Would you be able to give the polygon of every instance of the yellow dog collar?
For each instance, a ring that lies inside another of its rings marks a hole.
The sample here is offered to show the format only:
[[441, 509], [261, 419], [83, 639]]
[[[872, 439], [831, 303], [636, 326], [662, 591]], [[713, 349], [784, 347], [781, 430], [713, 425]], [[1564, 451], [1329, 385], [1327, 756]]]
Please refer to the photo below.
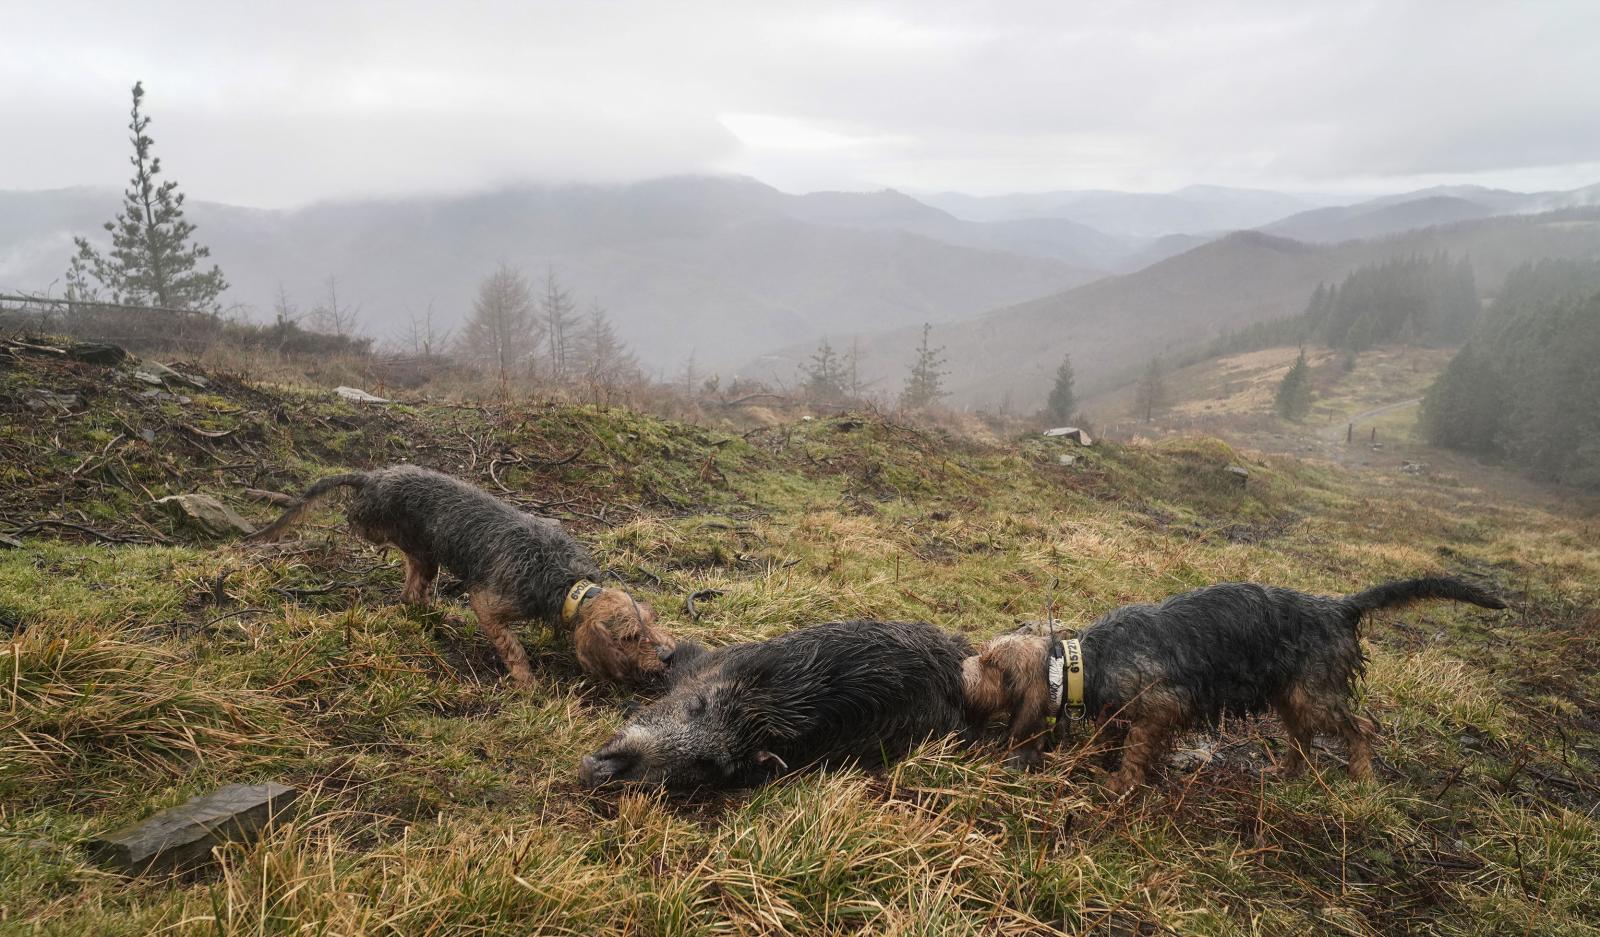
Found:
[[1077, 637], [1065, 641], [1053, 640], [1047, 660], [1047, 679], [1051, 697], [1051, 715], [1064, 712], [1075, 720], [1084, 717], [1084, 666], [1081, 644]]
[[577, 615], [583, 604], [602, 592], [602, 587], [586, 579], [580, 579], [569, 588], [566, 593], [561, 615], [562, 622], [571, 622]]

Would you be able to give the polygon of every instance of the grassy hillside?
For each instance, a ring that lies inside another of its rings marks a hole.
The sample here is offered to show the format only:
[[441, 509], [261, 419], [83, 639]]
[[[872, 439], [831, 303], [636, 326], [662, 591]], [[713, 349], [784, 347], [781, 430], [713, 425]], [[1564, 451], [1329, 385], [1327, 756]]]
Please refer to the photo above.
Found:
[[[1163, 428], [1205, 432], [1233, 439], [1261, 440], [1249, 433], [1274, 432], [1324, 436], [1336, 429], [1341, 440], [1347, 421], [1370, 410], [1410, 401], [1404, 413], [1414, 420], [1415, 405], [1454, 354], [1454, 349], [1389, 344], [1361, 353], [1347, 371], [1344, 351], [1313, 347], [1306, 350], [1313, 377], [1313, 405], [1310, 414], [1298, 425], [1277, 418], [1273, 406], [1279, 384], [1299, 353], [1298, 346], [1281, 346], [1222, 356], [1166, 372], [1169, 407], [1159, 414], [1158, 424]], [[1135, 387], [1130, 385], [1086, 398], [1081, 407], [1102, 429], [1130, 435], [1141, 430], [1142, 414], [1135, 413]]]
[[[1590, 933], [1600, 914], [1600, 645], [1600, 561], [1590, 512], [1549, 513], [1473, 489], [1353, 473], [1237, 451], [1211, 438], [1068, 450], [1038, 438], [985, 447], [855, 416], [809, 421], [733, 436], [617, 411], [515, 403], [469, 407], [414, 403], [366, 410], [313, 392], [251, 385], [223, 376], [163, 398], [113, 369], [24, 356], [0, 362], [0, 529], [19, 544], [0, 556], [0, 931], [66, 934], [721, 934]], [[1144, 796], [1118, 803], [1102, 790], [1095, 760], [1063, 751], [1036, 774], [1009, 773], [992, 754], [934, 745], [884, 776], [850, 772], [793, 776], [753, 794], [679, 804], [645, 793], [591, 795], [575, 785], [576, 760], [616, 729], [629, 696], [586, 682], [563, 638], [526, 629], [541, 687], [524, 693], [502, 681], [494, 655], [448, 582], [433, 612], [401, 606], [399, 560], [358, 543], [323, 513], [296, 543], [261, 548], [201, 541], [149, 506], [153, 497], [194, 490], [213, 492], [259, 522], [271, 512], [242, 497], [245, 487], [294, 490], [327, 471], [403, 459], [440, 467], [563, 519], [678, 632], [716, 643], [776, 634], [807, 622], [854, 615], [923, 618], [979, 638], [1040, 614], [1054, 582], [1058, 613], [1082, 622], [1113, 606], [1220, 580], [1251, 578], [1333, 593], [1424, 570], [1469, 574], [1515, 600], [1512, 613], [1434, 605], [1372, 620], [1364, 704], [1383, 726], [1375, 781], [1352, 786], [1329, 751], [1304, 781], [1275, 775], [1283, 742], [1271, 722], [1230, 723], [1217, 740], [1197, 738]], [[216, 872], [173, 881], [123, 880], [85, 857], [84, 840], [225, 782], [274, 778], [309, 791], [301, 816], [253, 847], [226, 849]], [[689, 621], [681, 596], [706, 587], [723, 591]], [[1228, 463], [1250, 466], [1249, 489], [1234, 487]]]

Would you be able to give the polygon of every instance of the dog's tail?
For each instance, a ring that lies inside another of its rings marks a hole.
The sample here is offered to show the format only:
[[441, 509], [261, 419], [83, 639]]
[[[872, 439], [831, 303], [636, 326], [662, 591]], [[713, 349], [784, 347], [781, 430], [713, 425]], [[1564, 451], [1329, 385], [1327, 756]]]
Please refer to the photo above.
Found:
[[1459, 579], [1447, 577], [1426, 577], [1387, 582], [1359, 593], [1343, 597], [1343, 602], [1362, 613], [1385, 608], [1397, 607], [1419, 601], [1440, 599], [1464, 602], [1491, 609], [1506, 609], [1506, 603], [1492, 593]]
[[278, 539], [299, 522], [314, 503], [341, 487], [354, 487], [359, 489], [366, 481], [366, 473], [351, 473], [326, 477], [316, 482], [272, 524], [244, 538], [251, 542], [270, 542]]

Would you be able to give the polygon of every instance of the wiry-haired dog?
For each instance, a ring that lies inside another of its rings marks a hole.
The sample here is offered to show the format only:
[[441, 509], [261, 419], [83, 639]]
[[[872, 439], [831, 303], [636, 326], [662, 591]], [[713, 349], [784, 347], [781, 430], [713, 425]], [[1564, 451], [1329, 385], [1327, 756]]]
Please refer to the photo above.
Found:
[[479, 489], [438, 472], [409, 464], [367, 472], [338, 475], [317, 481], [277, 521], [250, 537], [255, 540], [275, 540], [297, 523], [314, 502], [343, 487], [356, 489], [346, 514], [352, 530], [368, 542], [401, 550], [407, 566], [403, 600], [426, 605], [429, 589], [441, 565], [462, 580], [470, 594], [470, 604], [513, 679], [526, 686], [534, 682], [529, 660], [508, 623], [529, 618], [572, 628], [578, 659], [587, 672], [623, 682], [663, 673], [675, 646], [671, 637], [657, 627], [654, 610], [622, 590], [595, 585], [602, 574], [589, 556], [555, 521], [530, 515]]
[[1014, 761], [1032, 765], [1039, 761], [1047, 721], [1075, 702], [1089, 719], [1127, 722], [1121, 768], [1110, 781], [1114, 790], [1124, 791], [1142, 782], [1176, 732], [1215, 724], [1222, 716], [1277, 711], [1291, 737], [1289, 771], [1302, 770], [1315, 734], [1339, 735], [1347, 745], [1349, 776], [1359, 779], [1370, 774], [1372, 723], [1351, 710], [1352, 689], [1365, 670], [1358, 629], [1363, 613], [1429, 599], [1448, 599], [1500, 610], [1503, 601], [1465, 582], [1448, 578], [1420, 578], [1386, 583], [1350, 596], [1327, 597], [1250, 583], [1220, 584], [1177, 595], [1159, 604], [1135, 604], [1108, 613], [1086, 627], [1077, 638], [1081, 652], [1081, 700], [1072, 700], [1050, 673], [1064, 669], [1058, 640], [1049, 635], [1014, 633], [992, 640], [963, 666], [970, 717], [976, 726], [1007, 715]]

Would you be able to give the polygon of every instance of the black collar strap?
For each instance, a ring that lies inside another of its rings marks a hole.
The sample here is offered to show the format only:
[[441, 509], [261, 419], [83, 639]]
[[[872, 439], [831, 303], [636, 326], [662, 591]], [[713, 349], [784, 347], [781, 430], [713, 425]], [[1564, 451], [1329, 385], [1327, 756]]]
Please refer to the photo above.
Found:
[[586, 579], [580, 579], [569, 588], [565, 595], [561, 616], [563, 622], [570, 622], [577, 617], [582, 605], [602, 592], [602, 587]]
[[1052, 637], [1046, 660], [1046, 673], [1050, 696], [1050, 712], [1052, 716], [1060, 712], [1063, 700], [1065, 665], [1065, 654], [1063, 644], [1060, 639]]

